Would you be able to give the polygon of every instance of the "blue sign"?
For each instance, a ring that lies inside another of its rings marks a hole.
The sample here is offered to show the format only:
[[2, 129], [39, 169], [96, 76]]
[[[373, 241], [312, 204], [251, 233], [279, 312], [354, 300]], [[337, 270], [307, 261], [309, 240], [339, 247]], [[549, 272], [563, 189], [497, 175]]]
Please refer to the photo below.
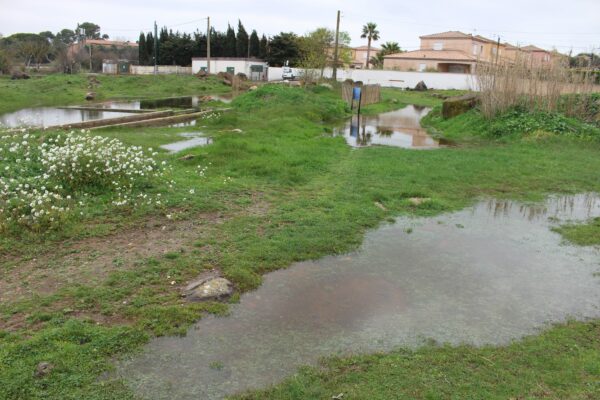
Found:
[[354, 87], [353, 90], [353, 100], [360, 100], [361, 94], [361, 88], [359, 87]]

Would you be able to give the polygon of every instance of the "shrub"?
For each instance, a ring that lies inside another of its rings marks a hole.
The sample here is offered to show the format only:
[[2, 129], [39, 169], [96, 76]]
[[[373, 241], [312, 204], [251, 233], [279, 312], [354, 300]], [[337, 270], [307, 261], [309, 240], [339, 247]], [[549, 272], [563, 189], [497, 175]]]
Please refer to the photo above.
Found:
[[544, 132], [563, 136], [586, 137], [600, 137], [600, 130], [594, 126], [590, 125], [556, 112], [529, 112], [520, 108], [515, 108], [498, 116], [486, 124], [488, 133], [496, 137], [516, 135], [526, 135], [540, 132]]
[[148, 201], [147, 196], [142, 193], [135, 199], [133, 191], [147, 186], [157, 177], [162, 175], [163, 168], [157, 164], [151, 155], [146, 155], [140, 147], [126, 145], [116, 139], [88, 135], [62, 134], [43, 136], [29, 134], [25, 129], [17, 133], [9, 133], [0, 137], [0, 231], [12, 229], [26, 228], [35, 231], [43, 231], [59, 227], [78, 207], [83, 207], [86, 196], [100, 194], [108, 194], [111, 204], [115, 206], [134, 204], [141, 199]]

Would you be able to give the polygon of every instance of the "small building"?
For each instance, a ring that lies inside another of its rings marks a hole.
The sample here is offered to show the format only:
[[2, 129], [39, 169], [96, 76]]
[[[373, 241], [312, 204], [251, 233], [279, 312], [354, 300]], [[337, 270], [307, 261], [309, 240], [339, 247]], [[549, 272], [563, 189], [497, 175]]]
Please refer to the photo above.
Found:
[[107, 60], [103, 60], [102, 67], [102, 73], [105, 74], [121, 75], [130, 73], [130, 69], [131, 63], [129, 60], [113, 60], [109, 59]]
[[[268, 64], [263, 60], [252, 58], [211, 57], [210, 62], [210, 73], [215, 74], [220, 72], [224, 72], [234, 74], [243, 73], [251, 80], [258, 81], [267, 80], [267, 74]], [[192, 58], [192, 73], [195, 74], [201, 71], [207, 71], [208, 69], [207, 59], [204, 57], [199, 57], [197, 58]]]

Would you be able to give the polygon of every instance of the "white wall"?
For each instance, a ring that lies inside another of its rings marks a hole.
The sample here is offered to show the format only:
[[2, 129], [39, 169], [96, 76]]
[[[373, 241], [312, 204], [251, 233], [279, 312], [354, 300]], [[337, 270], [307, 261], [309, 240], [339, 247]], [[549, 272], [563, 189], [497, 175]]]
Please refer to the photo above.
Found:
[[[338, 81], [343, 81], [347, 79], [351, 79], [355, 81], [361, 81], [366, 84], [379, 84], [384, 87], [394, 87], [403, 88], [407, 87], [414, 88], [419, 81], [424, 81], [428, 88], [437, 89], [447, 89], [476, 90], [476, 81], [474, 76], [469, 74], [432, 72], [410, 72], [400, 71], [378, 70], [349, 69], [347, 70], [338, 70]], [[282, 68], [269, 67], [268, 81], [276, 81], [282, 79]], [[324, 73], [325, 77], [330, 78], [332, 75], [332, 69], [326, 69]]]
[[[168, 65], [164, 66], [160, 64], [157, 69], [158, 74], [173, 74], [188, 75], [192, 73], [191, 67], [172, 66]], [[154, 66], [150, 66], [130, 65], [130, 74], [137, 75], [149, 75], [154, 74]]]
[[[221, 59], [217, 58], [215, 59], [211, 58], [210, 65], [210, 71], [212, 75], [221, 72], [227, 72], [227, 67], [234, 67], [234, 74], [243, 73], [250, 79], [259, 80], [266, 80], [267, 72], [267, 66], [265, 62], [241, 59]], [[192, 58], [192, 73], [198, 73], [202, 67], [207, 67], [207, 62], [206, 58]], [[263, 65], [263, 73], [251, 72], [251, 65]]]

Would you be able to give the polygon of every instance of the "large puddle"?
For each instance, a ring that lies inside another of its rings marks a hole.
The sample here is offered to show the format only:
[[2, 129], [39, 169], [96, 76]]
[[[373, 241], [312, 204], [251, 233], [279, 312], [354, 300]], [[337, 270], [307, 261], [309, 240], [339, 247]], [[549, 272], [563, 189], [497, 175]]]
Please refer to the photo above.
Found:
[[576, 247], [562, 243], [560, 236], [549, 229], [560, 221], [581, 220], [600, 215], [600, 196], [590, 194], [551, 198], [543, 205], [526, 205], [510, 201], [483, 201], [463, 211], [430, 218], [402, 218], [367, 234], [364, 243], [358, 251], [341, 256], [326, 257], [318, 261], [297, 263], [289, 268], [268, 274], [259, 290], [243, 295], [228, 317], [207, 317], [198, 322], [185, 337], [164, 337], [153, 340], [140, 355], [121, 364], [118, 372], [141, 397], [151, 399], [219, 399], [229, 394], [274, 383], [295, 372], [299, 366], [314, 363], [322, 356], [390, 350], [399, 346], [418, 346], [428, 339], [455, 344], [503, 344], [568, 318], [600, 317], [600, 277], [593, 276], [600, 268], [600, 249]]
[[27, 126], [36, 127], [47, 127], [70, 124], [94, 120], [100, 120], [133, 115], [127, 112], [121, 112], [117, 110], [153, 110], [163, 108], [198, 108], [203, 102], [214, 101], [231, 102], [232, 94], [221, 94], [219, 95], [189, 96], [147, 100], [117, 101], [110, 101], [99, 103], [90, 103], [78, 108], [71, 108], [67, 107], [61, 108], [48, 107], [28, 108], [14, 112], [0, 115], [0, 128], [15, 128]]
[[401, 109], [372, 116], [354, 115], [344, 126], [334, 130], [335, 135], [343, 136], [351, 147], [362, 147], [376, 145], [390, 146], [415, 149], [431, 149], [440, 147], [440, 141], [432, 138], [420, 125], [420, 121], [431, 109], [426, 107], [410, 105]]

